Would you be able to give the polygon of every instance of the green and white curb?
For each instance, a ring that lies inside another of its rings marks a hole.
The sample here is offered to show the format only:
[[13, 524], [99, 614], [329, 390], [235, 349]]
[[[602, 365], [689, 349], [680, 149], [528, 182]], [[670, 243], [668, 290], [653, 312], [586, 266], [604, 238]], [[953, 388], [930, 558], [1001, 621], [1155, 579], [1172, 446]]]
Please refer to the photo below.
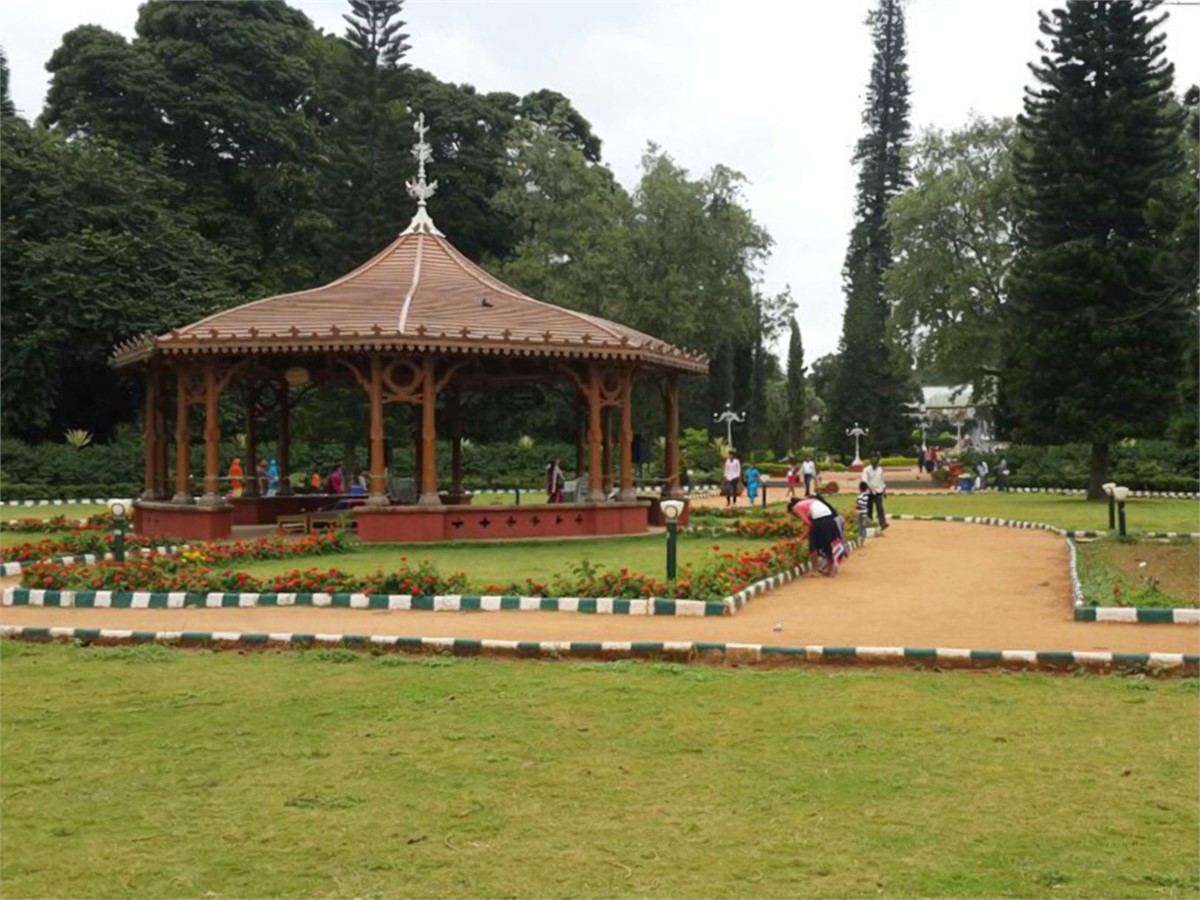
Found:
[[854, 646], [797, 646], [688, 641], [680, 642], [529, 642], [505, 640], [388, 635], [276, 632], [198, 632], [56, 627], [0, 626], [0, 637], [34, 641], [59, 640], [110, 643], [159, 643], [189, 646], [311, 648], [317, 646], [450, 654], [466, 656], [493, 655], [559, 659], [572, 657], [612, 659], [663, 659], [751, 664], [758, 663], [908, 664], [950, 667], [1045, 669], [1049, 670], [1086, 669], [1157, 668], [1182, 674], [1195, 674], [1200, 668], [1200, 655], [1161, 653], [1131, 653]]
[[67, 499], [19, 500], [8, 500], [0, 501], [0, 506], [19, 507], [52, 506], [83, 504], [91, 504], [110, 505], [115, 502], [120, 502], [131, 507], [133, 501], [128, 498], [84, 498], [78, 499], [72, 498]]
[[[7, 562], [0, 564], [0, 576], [11, 576], [20, 575], [26, 566], [34, 564], [49, 563], [65, 566], [82, 565], [91, 565], [101, 561], [109, 561], [114, 559], [114, 554], [110, 552], [102, 555], [89, 553], [21, 562]], [[139, 548], [128, 551], [127, 555], [133, 555], [139, 553], [144, 556], [157, 555], [175, 555], [189, 545], [165, 545], [151, 548]]]
[[7, 588], [3, 595], [3, 605], [67, 608], [162, 609], [208, 608], [303, 607], [401, 611], [470, 612], [530, 611], [620, 615], [697, 616], [719, 616], [729, 614], [728, 600], [720, 602], [652, 598], [644, 599], [558, 597], [528, 597], [497, 595], [430, 595], [301, 592], [291, 593], [74, 591]]

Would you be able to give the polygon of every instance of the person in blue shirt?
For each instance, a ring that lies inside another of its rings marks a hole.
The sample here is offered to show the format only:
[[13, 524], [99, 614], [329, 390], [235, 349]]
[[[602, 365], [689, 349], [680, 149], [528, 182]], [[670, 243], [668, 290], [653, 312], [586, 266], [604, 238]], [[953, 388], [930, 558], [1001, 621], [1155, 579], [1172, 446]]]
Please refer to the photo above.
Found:
[[271, 459], [268, 465], [266, 473], [268, 485], [268, 496], [273, 496], [277, 495], [280, 481], [280, 470], [276, 459]]
[[760, 484], [761, 475], [755, 464], [751, 463], [744, 472], [745, 481], [747, 488], [748, 501], [752, 505], [755, 503]]

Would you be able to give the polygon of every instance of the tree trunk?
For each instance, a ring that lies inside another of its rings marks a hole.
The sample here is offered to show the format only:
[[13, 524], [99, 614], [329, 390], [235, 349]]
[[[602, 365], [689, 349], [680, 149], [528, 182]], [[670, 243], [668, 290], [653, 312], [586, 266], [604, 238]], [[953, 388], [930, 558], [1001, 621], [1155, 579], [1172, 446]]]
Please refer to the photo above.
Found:
[[1105, 496], [1102, 486], [1107, 480], [1107, 474], [1109, 459], [1109, 445], [1105, 443], [1094, 443], [1091, 448], [1090, 473], [1087, 496], [1089, 500], [1103, 500]]

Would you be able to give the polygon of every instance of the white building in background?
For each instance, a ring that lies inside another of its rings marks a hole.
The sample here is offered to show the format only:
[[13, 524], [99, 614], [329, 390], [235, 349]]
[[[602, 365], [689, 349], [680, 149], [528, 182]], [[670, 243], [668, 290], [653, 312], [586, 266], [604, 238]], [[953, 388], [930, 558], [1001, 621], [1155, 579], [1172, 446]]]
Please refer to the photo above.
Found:
[[964, 438], [972, 446], [987, 450], [994, 438], [992, 411], [990, 403], [975, 405], [973, 387], [968, 384], [953, 386], [923, 386], [920, 416], [922, 425], [929, 428], [940, 422], [949, 422], [954, 429], [960, 446], [964, 445]]

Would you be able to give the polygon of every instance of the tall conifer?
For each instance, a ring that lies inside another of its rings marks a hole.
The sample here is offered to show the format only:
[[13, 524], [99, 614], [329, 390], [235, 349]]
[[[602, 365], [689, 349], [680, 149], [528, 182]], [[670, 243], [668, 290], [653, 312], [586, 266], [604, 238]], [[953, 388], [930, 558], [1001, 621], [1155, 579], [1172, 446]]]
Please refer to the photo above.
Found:
[[1042, 59], [1031, 67], [1039, 84], [1027, 90], [1016, 164], [1020, 250], [1011, 275], [1010, 329], [1000, 395], [1019, 439], [1041, 443], [1085, 441], [1092, 445], [1089, 496], [1101, 497], [1111, 443], [1122, 438], [1151, 436], [1164, 426], [1182, 352], [1181, 340], [1188, 323], [1187, 299], [1171, 278], [1170, 246], [1174, 228], [1167, 193], [1184, 165], [1178, 137], [1182, 113], [1171, 97], [1173, 67], [1164, 57], [1164, 36], [1157, 30], [1165, 15], [1153, 15], [1158, 0], [1126, 2], [1072, 2], [1064, 8], [1041, 14]]
[[794, 317], [790, 324], [790, 334], [787, 361], [786, 383], [787, 387], [787, 441], [789, 450], [795, 449], [803, 443], [806, 418], [806, 388], [804, 372], [804, 360], [801, 333], [798, 323]]
[[891, 234], [885, 217], [888, 202], [909, 183], [900, 151], [910, 135], [905, 25], [901, 0], [881, 0], [866, 20], [872, 31], [875, 48], [863, 119], [868, 131], [858, 142], [853, 160], [859, 167], [855, 219], [843, 272], [846, 301], [840, 350], [842, 363], [827, 412], [825, 441], [832, 449], [845, 443], [844, 431], [857, 421], [871, 430], [869, 445], [886, 449], [897, 448], [906, 440], [905, 407], [911, 377], [894, 363], [886, 341], [888, 306], [883, 293], [882, 277], [892, 258]]

